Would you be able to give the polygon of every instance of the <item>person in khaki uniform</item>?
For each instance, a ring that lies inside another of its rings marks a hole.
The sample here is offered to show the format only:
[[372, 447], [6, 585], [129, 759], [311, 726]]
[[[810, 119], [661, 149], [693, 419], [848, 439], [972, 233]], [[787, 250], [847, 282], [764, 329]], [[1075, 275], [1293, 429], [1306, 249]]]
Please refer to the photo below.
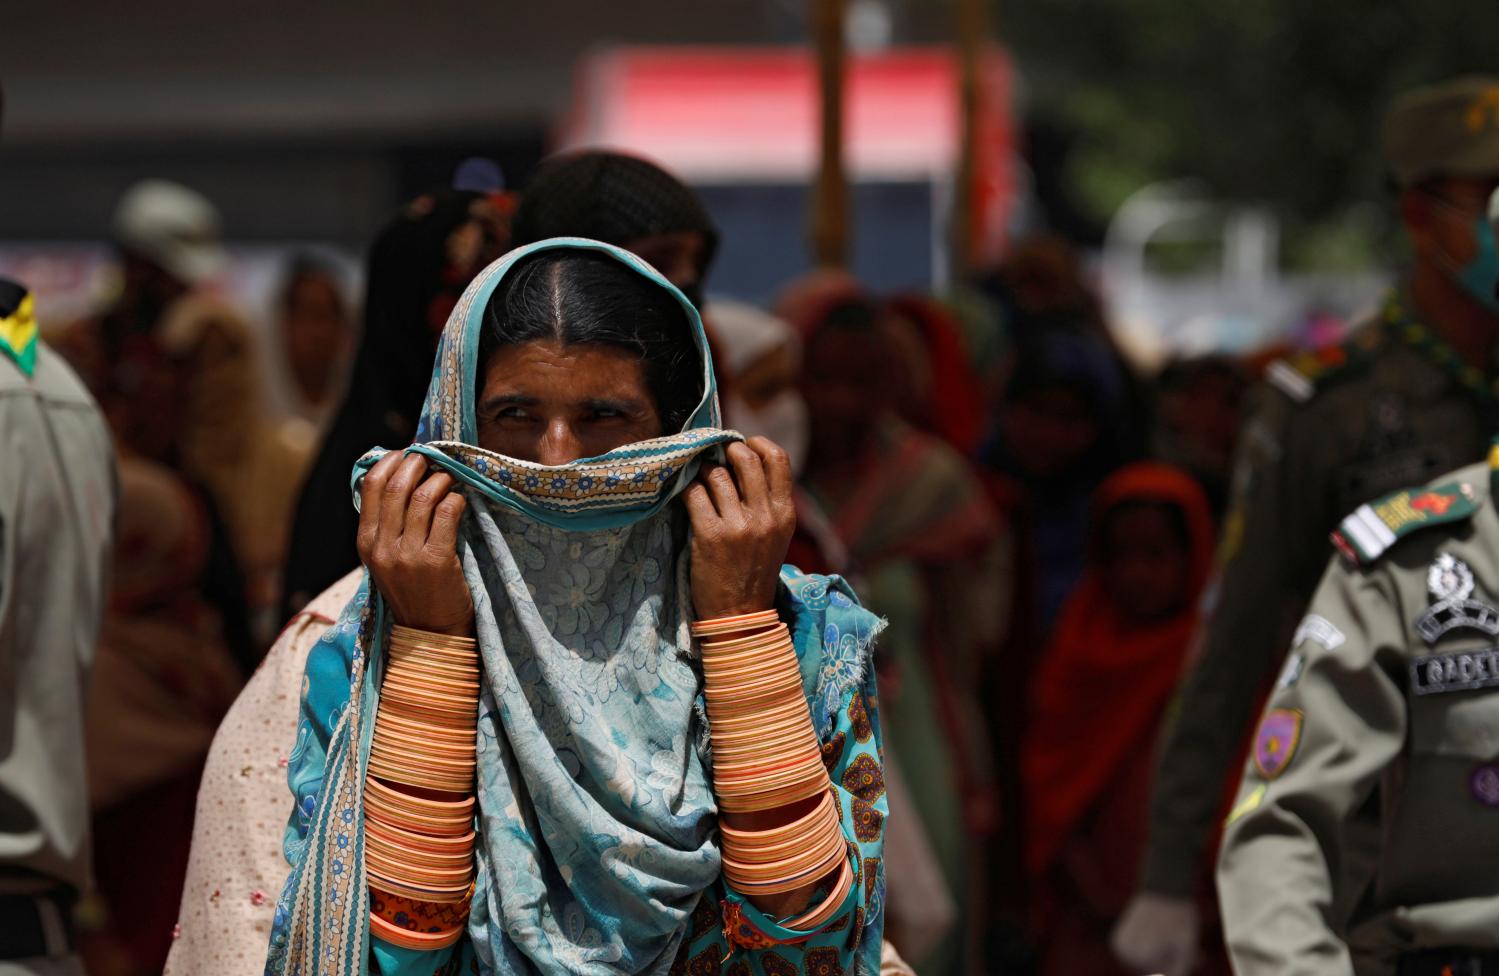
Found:
[[[1407, 485], [1420, 484], [1482, 457], [1488, 436], [1499, 427], [1499, 400], [1492, 370], [1499, 331], [1499, 301], [1493, 295], [1499, 260], [1485, 210], [1499, 179], [1499, 79], [1467, 78], [1406, 94], [1386, 116], [1383, 148], [1400, 189], [1399, 210], [1414, 254], [1411, 269], [1374, 319], [1359, 326], [1343, 344], [1273, 364], [1241, 441], [1232, 504], [1221, 542], [1219, 578], [1196, 665], [1179, 690], [1179, 710], [1166, 739], [1152, 798], [1149, 846], [1140, 887], [1114, 934], [1113, 945], [1122, 961], [1142, 971], [1184, 976], [1194, 965], [1201, 927], [1192, 894], [1207, 865], [1225, 793], [1260, 697], [1269, 689], [1296, 621], [1302, 613], [1329, 556], [1328, 533], [1355, 506]], [[1343, 867], [1360, 872], [1357, 858]]]
[[37, 339], [32, 297], [19, 285], [0, 278], [0, 976], [82, 976], [73, 936], [72, 909], [91, 882], [89, 814], [83, 743], [83, 700], [104, 606], [115, 507], [114, 454], [104, 419], [81, 383], [57, 354]]
[[[1428, 488], [1406, 490], [1359, 508], [1344, 520], [1333, 538], [1344, 555], [1330, 566], [1309, 606], [1256, 734], [1219, 858], [1218, 883], [1227, 941], [1237, 974], [1397, 974], [1401, 976], [1480, 976], [1499, 972], [1499, 646], [1499, 514], [1494, 495], [1499, 452], [1497, 441], [1488, 464], [1473, 465]], [[1379, 839], [1373, 874], [1351, 890], [1339, 890], [1354, 820], [1371, 801], [1377, 813]], [[1349, 918], [1340, 918], [1339, 903], [1352, 906]]]

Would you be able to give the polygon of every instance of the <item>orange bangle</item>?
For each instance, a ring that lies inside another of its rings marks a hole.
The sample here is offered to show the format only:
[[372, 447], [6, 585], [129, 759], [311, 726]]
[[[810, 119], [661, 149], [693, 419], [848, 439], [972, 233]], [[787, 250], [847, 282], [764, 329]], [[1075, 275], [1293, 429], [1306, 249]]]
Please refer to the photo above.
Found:
[[719, 701], [709, 707], [710, 734], [715, 733], [764, 737], [772, 730], [788, 726], [793, 729], [798, 729], [805, 724], [808, 734], [812, 733], [809, 709], [804, 698], [798, 694], [781, 703], [756, 709], [743, 707], [737, 700]]
[[461, 637], [413, 628], [393, 623], [390, 634], [391, 643], [399, 643], [405, 646], [429, 646], [455, 650], [467, 651], [473, 653], [477, 647], [477, 639], [470, 637]]
[[786, 806], [801, 800], [814, 798], [828, 785], [824, 774], [820, 781], [809, 777], [806, 781], [793, 783], [776, 789], [744, 796], [729, 794], [718, 796], [720, 808], [726, 812], [737, 813], [760, 812]]
[[812, 843], [792, 855], [769, 861], [744, 861], [724, 855], [722, 864], [725, 875], [733, 880], [749, 883], [769, 882], [793, 876], [801, 876], [822, 865], [832, 863], [836, 855], [846, 853], [846, 842], [839, 831], [824, 831], [812, 839]]
[[742, 849], [726, 844], [723, 854], [725, 869], [746, 877], [763, 877], [787, 865], [819, 862], [827, 856], [827, 851], [842, 844], [842, 834], [835, 819], [832, 823], [819, 823], [810, 828], [804, 835], [784, 844], [773, 847], [755, 847]]
[[[769, 766], [758, 766], [742, 770], [735, 770], [731, 773], [727, 773], [721, 778], [726, 781], [724, 785], [731, 785], [738, 780], [761, 780], [775, 774], [807, 765], [815, 758], [817, 762], [821, 764], [821, 757], [819, 753], [814, 757], [800, 755], [781, 761]], [[716, 781], [721, 777], [715, 776]]]
[[840, 850], [833, 850], [830, 855], [819, 861], [802, 867], [794, 873], [764, 881], [736, 880], [729, 878], [726, 871], [725, 877], [735, 888], [745, 894], [758, 895], [780, 894], [799, 889], [814, 883], [834, 870], [838, 859], [843, 859], [846, 863], [847, 851], [846, 845]]
[[836, 801], [832, 790], [826, 790], [819, 804], [809, 813], [796, 821], [777, 827], [754, 831], [739, 829], [720, 823], [719, 830], [726, 843], [742, 846], [747, 846], [758, 843], [779, 843], [801, 833], [820, 818], [829, 815], [837, 822]]
[[788, 654], [782, 659], [764, 655], [747, 659], [744, 663], [720, 668], [713, 664], [704, 662], [704, 673], [707, 689], [712, 692], [721, 692], [728, 687], [734, 689], [776, 679], [789, 678], [800, 679], [801, 671], [793, 655]]
[[779, 623], [775, 626], [742, 636], [719, 640], [705, 640], [701, 641], [705, 659], [720, 660], [728, 656], [743, 653], [749, 650], [759, 650], [773, 648], [790, 643], [789, 633], [784, 623]]
[[416, 900], [444, 904], [459, 903], [471, 899], [474, 884], [472, 880], [455, 886], [430, 887], [412, 886], [398, 879], [382, 875], [378, 869], [366, 865], [371, 885], [389, 893]]
[[776, 610], [771, 609], [752, 613], [734, 616], [695, 621], [690, 626], [691, 635], [698, 638], [736, 632], [753, 628], [769, 626], [779, 622], [779, 616]]
[[807, 763], [776, 773], [758, 775], [742, 780], [732, 780], [715, 784], [715, 794], [725, 802], [752, 802], [783, 789], [806, 786], [806, 794], [808, 798], [815, 796], [819, 790], [827, 786], [826, 774]]
[[372, 913], [370, 919], [371, 935], [378, 937], [388, 943], [401, 948], [433, 951], [450, 947], [458, 942], [465, 930], [465, 925], [434, 933], [418, 932], [402, 928], [382, 916]]
[[853, 884], [854, 872], [849, 861], [845, 859], [833, 888], [821, 906], [789, 922], [785, 923], [785, 927], [797, 930], [818, 929], [829, 922], [842, 904]]

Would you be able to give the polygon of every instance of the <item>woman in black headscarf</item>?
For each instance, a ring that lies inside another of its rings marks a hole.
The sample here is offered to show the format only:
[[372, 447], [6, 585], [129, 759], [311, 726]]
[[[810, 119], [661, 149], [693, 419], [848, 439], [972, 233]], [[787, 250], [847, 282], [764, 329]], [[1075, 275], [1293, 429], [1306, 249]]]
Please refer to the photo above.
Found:
[[613, 151], [586, 150], [556, 155], [544, 161], [526, 187], [513, 221], [513, 245], [519, 246], [554, 237], [584, 237], [620, 246], [645, 259], [701, 309], [705, 279], [717, 248], [718, 232], [700, 197], [675, 176], [646, 159]]
[[349, 470], [370, 445], [410, 443], [430, 378], [436, 345], [449, 314], [469, 280], [503, 250], [496, 212], [483, 194], [449, 190], [418, 197], [381, 230], [369, 252], [363, 334], [346, 395], [306, 481], [296, 511], [284, 576], [281, 619], [288, 619], [318, 593], [360, 564], [355, 542], [358, 514], [350, 503]]

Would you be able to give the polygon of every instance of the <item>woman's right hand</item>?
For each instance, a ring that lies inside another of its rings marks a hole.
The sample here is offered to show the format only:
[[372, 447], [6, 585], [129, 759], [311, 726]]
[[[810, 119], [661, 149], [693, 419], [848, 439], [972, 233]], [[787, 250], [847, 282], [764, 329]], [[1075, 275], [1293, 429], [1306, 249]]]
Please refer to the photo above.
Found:
[[361, 510], [357, 541], [359, 555], [399, 625], [458, 636], [473, 635], [474, 605], [456, 552], [457, 533], [467, 501], [453, 490], [457, 482], [445, 472], [429, 473], [426, 457], [392, 452], [377, 462], [364, 478], [361, 488]]

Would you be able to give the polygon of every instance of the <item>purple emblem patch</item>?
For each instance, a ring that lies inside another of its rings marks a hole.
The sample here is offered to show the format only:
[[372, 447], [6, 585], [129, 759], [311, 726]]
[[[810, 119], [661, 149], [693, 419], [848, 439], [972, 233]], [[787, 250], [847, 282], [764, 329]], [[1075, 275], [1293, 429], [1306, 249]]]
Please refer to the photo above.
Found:
[[1490, 807], [1499, 807], [1499, 763], [1491, 763], [1477, 766], [1470, 775], [1469, 784], [1470, 790], [1474, 798], [1484, 805]]
[[1302, 724], [1302, 713], [1296, 709], [1277, 708], [1271, 710], [1263, 717], [1256, 734], [1253, 752], [1253, 762], [1256, 769], [1265, 780], [1272, 780], [1282, 773], [1289, 764], [1297, 748]]

